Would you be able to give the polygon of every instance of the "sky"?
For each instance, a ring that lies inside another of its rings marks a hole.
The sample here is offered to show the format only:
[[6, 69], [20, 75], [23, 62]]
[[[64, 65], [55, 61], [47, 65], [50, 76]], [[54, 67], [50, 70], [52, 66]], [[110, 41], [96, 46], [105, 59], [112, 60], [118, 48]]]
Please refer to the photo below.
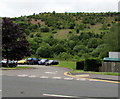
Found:
[[38, 14], [42, 12], [52, 12], [54, 11], [58, 13], [71, 12], [110, 12], [108, 11], [113, 12], [118, 12], [118, 3], [120, 0], [0, 0], [0, 17], [18, 17], [26, 15], [32, 15], [34, 13]]

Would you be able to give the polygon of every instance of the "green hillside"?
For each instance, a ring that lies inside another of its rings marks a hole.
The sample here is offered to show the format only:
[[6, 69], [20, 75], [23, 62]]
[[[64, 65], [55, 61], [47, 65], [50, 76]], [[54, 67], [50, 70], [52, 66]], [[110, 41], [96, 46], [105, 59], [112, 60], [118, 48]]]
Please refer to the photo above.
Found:
[[55, 12], [51, 13], [43, 13], [35, 14], [28, 16], [23, 16], [16, 18], [12, 18], [13, 21], [21, 26], [23, 30], [26, 34], [27, 40], [29, 41], [31, 50], [32, 51], [32, 55], [37, 57], [54, 58], [65, 59], [76, 60], [88, 58], [92, 57], [93, 58], [102, 58], [107, 56], [109, 51], [110, 51], [114, 50], [110, 47], [104, 42], [107, 34], [110, 34], [120, 19], [119, 17], [120, 13], [115, 12], [101, 13], [58, 13]]

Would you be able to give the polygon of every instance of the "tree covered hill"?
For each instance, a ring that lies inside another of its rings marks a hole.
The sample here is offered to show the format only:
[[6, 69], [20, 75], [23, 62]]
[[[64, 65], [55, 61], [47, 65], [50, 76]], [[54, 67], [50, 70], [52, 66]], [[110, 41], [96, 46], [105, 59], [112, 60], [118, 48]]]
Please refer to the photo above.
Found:
[[29, 41], [31, 50], [33, 55], [37, 57], [53, 58], [68, 59], [78, 59], [76, 60], [83, 59], [93, 57], [102, 58], [107, 56], [109, 51], [111, 51], [116, 50], [111, 48], [106, 42], [105, 44], [107, 38], [104, 36], [110, 35], [111, 31], [113, 32], [114, 28], [119, 21], [120, 21], [120, 16], [119, 18], [120, 13], [115, 12], [101, 13], [66, 13], [56, 13], [54, 10], [53, 13], [43, 13], [35, 14], [28, 16], [23, 16], [15, 18], [12, 18], [13, 21], [21, 26], [26, 34], [27, 40]]

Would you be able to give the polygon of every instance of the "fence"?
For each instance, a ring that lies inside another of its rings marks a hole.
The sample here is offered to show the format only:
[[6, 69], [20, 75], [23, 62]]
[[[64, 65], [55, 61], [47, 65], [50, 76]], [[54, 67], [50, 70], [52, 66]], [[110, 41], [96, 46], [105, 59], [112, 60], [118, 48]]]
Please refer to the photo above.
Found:
[[120, 74], [120, 62], [103, 62], [102, 65], [99, 70], [101, 72], [119, 72]]

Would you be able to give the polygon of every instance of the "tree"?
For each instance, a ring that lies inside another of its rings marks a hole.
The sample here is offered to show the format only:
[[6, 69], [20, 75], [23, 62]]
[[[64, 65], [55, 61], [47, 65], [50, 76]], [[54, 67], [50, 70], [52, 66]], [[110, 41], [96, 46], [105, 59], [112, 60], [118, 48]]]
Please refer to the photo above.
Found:
[[96, 57], [101, 58], [108, 57], [108, 52], [111, 50], [108, 49], [108, 45], [106, 44], [102, 44], [100, 45], [96, 48], [94, 49], [92, 53], [91, 53], [93, 57]]
[[50, 45], [46, 43], [42, 43], [38, 49], [37, 48], [36, 55], [39, 57], [50, 58], [52, 55], [51, 46]]
[[43, 26], [42, 28], [41, 26], [41, 32], [49, 32], [49, 28], [47, 26]]
[[119, 52], [120, 50], [120, 45], [119, 47], [120, 41], [119, 37], [120, 39], [120, 23], [117, 24], [114, 24], [110, 30], [110, 33], [105, 34], [104, 39], [104, 43], [108, 45], [109, 48], [110, 46], [110, 51], [115, 51]]
[[88, 48], [95, 48], [102, 43], [102, 40], [98, 38], [90, 38], [88, 41]]
[[26, 39], [25, 35], [22, 31], [18, 24], [13, 23], [11, 19], [9, 18], [3, 18], [2, 27], [2, 57], [8, 59], [6, 60], [10, 59], [10, 60], [12, 59], [17, 60], [21, 59], [26, 56], [30, 55], [29, 44], [27, 40]]
[[63, 52], [65, 51], [65, 50], [62, 44], [58, 43], [58, 44], [52, 46], [52, 50], [54, 53], [54, 54], [58, 55]]

